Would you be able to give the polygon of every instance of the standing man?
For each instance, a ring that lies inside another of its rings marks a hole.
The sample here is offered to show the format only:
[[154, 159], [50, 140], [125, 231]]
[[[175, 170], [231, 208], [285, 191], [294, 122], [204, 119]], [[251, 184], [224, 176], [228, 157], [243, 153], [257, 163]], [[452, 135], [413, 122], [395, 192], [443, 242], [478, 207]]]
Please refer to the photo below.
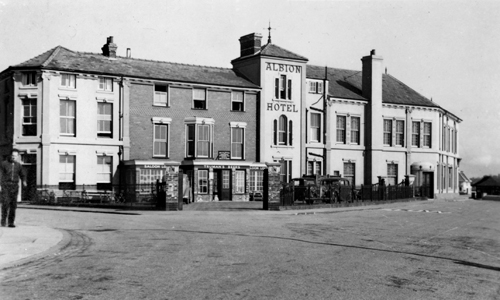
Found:
[[19, 150], [13, 149], [8, 159], [0, 164], [0, 178], [1, 212], [1, 226], [6, 227], [6, 220], [8, 217], [8, 227], [15, 227], [14, 223], [15, 217], [15, 211], [17, 207], [17, 197], [19, 190], [19, 179], [21, 179], [24, 187], [26, 187], [26, 183], [24, 171], [21, 164], [17, 160], [19, 156]]

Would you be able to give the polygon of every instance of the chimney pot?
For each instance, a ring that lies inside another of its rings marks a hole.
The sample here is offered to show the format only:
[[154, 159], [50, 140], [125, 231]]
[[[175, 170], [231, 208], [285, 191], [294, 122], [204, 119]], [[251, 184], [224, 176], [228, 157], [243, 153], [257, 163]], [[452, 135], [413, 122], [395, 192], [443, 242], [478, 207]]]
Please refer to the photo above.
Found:
[[127, 53], [126, 57], [129, 58], [131, 57], [131, 48], [127, 48]]
[[376, 55], [376, 50], [374, 49], [372, 49], [370, 53], [370, 55]]

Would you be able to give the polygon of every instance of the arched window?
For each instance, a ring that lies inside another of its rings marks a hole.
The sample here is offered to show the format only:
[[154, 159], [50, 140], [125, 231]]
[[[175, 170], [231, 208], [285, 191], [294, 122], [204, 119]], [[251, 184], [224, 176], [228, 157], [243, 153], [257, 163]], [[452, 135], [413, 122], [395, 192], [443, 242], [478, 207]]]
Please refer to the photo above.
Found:
[[293, 132], [292, 130], [293, 126], [293, 122], [292, 121], [288, 121], [288, 119], [285, 115], [281, 115], [277, 120], [275, 119], [273, 124], [274, 126], [274, 145], [292, 145]]

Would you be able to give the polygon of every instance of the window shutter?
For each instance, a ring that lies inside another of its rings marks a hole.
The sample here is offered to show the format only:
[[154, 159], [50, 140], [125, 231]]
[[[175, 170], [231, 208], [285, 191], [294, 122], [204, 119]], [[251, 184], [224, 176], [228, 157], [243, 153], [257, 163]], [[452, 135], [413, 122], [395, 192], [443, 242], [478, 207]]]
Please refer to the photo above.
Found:
[[280, 87], [279, 82], [279, 78], [276, 78], [275, 81], [275, 98], [279, 98], [279, 93]]
[[293, 126], [292, 126], [293, 124], [291, 120], [289, 122], [289, 126], [288, 130], [289, 134], [289, 143], [290, 147], [292, 145], [293, 131]]
[[274, 123], [274, 145], [277, 145], [277, 121], [275, 118]]
[[287, 99], [291, 100], [292, 94], [292, 80], [288, 80], [288, 87], [287, 85], [288, 90], [287, 97], [288, 95]]

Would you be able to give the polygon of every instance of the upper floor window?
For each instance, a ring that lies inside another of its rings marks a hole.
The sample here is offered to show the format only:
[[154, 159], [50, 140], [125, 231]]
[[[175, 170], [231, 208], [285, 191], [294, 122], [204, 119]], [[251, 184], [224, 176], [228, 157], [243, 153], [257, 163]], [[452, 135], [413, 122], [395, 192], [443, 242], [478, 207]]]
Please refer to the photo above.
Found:
[[214, 123], [213, 119], [199, 118], [195, 118], [197, 117], [185, 120], [186, 124], [186, 157], [196, 157], [211, 158], [213, 155], [213, 127]]
[[166, 124], [154, 124], [154, 130], [153, 151], [153, 156], [156, 157], [168, 157], [168, 125]]
[[404, 146], [405, 130], [404, 120], [397, 120], [396, 123], [396, 139], [395, 144], [398, 146]]
[[244, 157], [244, 151], [245, 145], [244, 143], [245, 139], [245, 135], [244, 128], [235, 127], [231, 127], [231, 158], [234, 159], [243, 159]]
[[193, 108], [196, 109], [207, 109], [206, 92], [206, 90], [204, 89], [193, 89]]
[[103, 91], [107, 91], [112, 92], [113, 90], [113, 80], [112, 78], [100, 77], [99, 78], [99, 90]]
[[383, 122], [383, 144], [385, 145], [392, 146], [392, 120], [388, 120], [386, 118]]
[[22, 102], [23, 109], [22, 134], [24, 136], [36, 136], [37, 132], [37, 99], [23, 99]]
[[309, 84], [309, 93], [316, 93], [320, 94], [323, 93], [323, 82], [314, 81], [310, 81]]
[[161, 85], [155, 84], [154, 89], [154, 105], [164, 106], [168, 106], [168, 86], [166, 85]]
[[97, 124], [97, 136], [100, 137], [112, 137], [112, 120], [113, 104], [111, 103], [106, 103], [98, 102], [97, 105], [98, 105]]
[[69, 88], [74, 89], [76, 88], [76, 75], [74, 74], [61, 74], [61, 87]]
[[60, 131], [61, 135], [72, 136], [76, 136], [76, 102], [71, 100], [60, 100]]
[[275, 98], [278, 99], [282, 99], [291, 100], [292, 98], [292, 81], [291, 79], [287, 79], [286, 75], [280, 75], [280, 77], [275, 79]]
[[231, 109], [233, 111], [244, 111], [244, 92], [235, 92], [233, 90], [232, 94]]
[[430, 122], [424, 122], [423, 135], [423, 146], [431, 148], [432, 144], [432, 138], [431, 140], [432, 134], [432, 123]]
[[36, 72], [27, 72], [22, 74], [22, 85], [25, 87], [37, 86], [37, 79]]
[[336, 129], [336, 140], [338, 143], [342, 143], [345, 144], [346, 142], [346, 116], [337, 116]]
[[288, 121], [288, 119], [285, 115], [281, 115], [278, 120], [274, 120], [274, 144], [277, 145], [292, 145], [293, 133], [293, 124], [292, 120]]
[[321, 142], [321, 115], [318, 113], [311, 113], [311, 141], [314, 142]]
[[420, 147], [420, 122], [412, 122], [412, 146]]
[[358, 117], [351, 117], [351, 144], [355, 144], [358, 145], [360, 144], [360, 118]]

